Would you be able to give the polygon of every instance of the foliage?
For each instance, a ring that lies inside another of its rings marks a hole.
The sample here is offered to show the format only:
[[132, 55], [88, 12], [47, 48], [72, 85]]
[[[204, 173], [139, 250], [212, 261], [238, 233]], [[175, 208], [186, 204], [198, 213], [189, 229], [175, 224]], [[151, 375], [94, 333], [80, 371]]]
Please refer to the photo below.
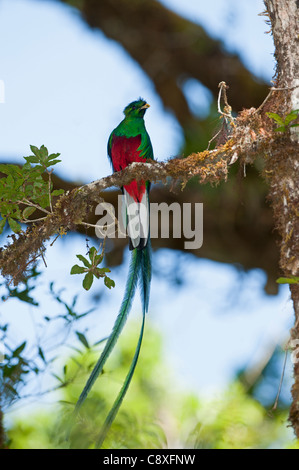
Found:
[[287, 278], [285, 277], [281, 277], [276, 280], [277, 283], [280, 284], [298, 284], [299, 282], [299, 277], [294, 276], [292, 277]]
[[[7, 176], [0, 178], [0, 213], [2, 218], [0, 222], [0, 235], [3, 231], [7, 221], [11, 230], [15, 233], [21, 232], [21, 227], [20, 223], [30, 223], [41, 222], [53, 213], [53, 198], [60, 196], [65, 193], [63, 189], [57, 189], [53, 190], [53, 185], [51, 177], [53, 171], [52, 167], [62, 161], [58, 159], [59, 153], [49, 155], [48, 149], [43, 145], [39, 148], [32, 145], [30, 147], [33, 154], [23, 158], [27, 161], [22, 167], [11, 164], [0, 164], [0, 171]], [[108, 267], [99, 268], [98, 265], [103, 261], [104, 255], [104, 244], [102, 251], [99, 255], [93, 246], [89, 251], [90, 262], [82, 255], [77, 255], [78, 259], [83, 262], [85, 267], [74, 265], [71, 269], [71, 274], [77, 274], [86, 273], [83, 282], [83, 287], [88, 291], [93, 283], [94, 278], [104, 278], [104, 283], [107, 288], [115, 287], [115, 283], [107, 275], [110, 271]], [[37, 210], [45, 214], [43, 218], [33, 219], [29, 217]], [[58, 236], [66, 234], [64, 228], [60, 226]], [[39, 250], [39, 256], [43, 256], [44, 247]], [[34, 262], [37, 257], [33, 257]], [[11, 291], [9, 295], [13, 295]]]
[[110, 289], [115, 286], [115, 282], [105, 274], [111, 272], [109, 268], [106, 267], [100, 268], [97, 266], [103, 261], [104, 255], [104, 247], [100, 254], [97, 254], [98, 252], [94, 246], [89, 251], [89, 256], [90, 262], [84, 256], [80, 255], [76, 255], [79, 260], [83, 263], [85, 267], [74, 265], [71, 269], [70, 274], [79, 274], [86, 273], [83, 282], [83, 286], [85, 290], [89, 290], [91, 287], [95, 276], [98, 280], [100, 277], [104, 277], [104, 285]]
[[[0, 342], [3, 346], [4, 352], [3, 359], [0, 363], [1, 392], [0, 397], [0, 410], [7, 411], [16, 403], [23, 400], [24, 394], [24, 390], [29, 381], [36, 381], [36, 377], [51, 371], [54, 362], [56, 358], [56, 350], [64, 343], [66, 338], [73, 333], [82, 343], [84, 340], [84, 333], [79, 330], [79, 321], [91, 312], [91, 310], [81, 313], [76, 312], [77, 295], [69, 303], [63, 300], [62, 295], [62, 289], [57, 293], [54, 288], [54, 283], [50, 283], [49, 295], [57, 302], [58, 309], [63, 307], [63, 311], [56, 314], [52, 311], [50, 315], [45, 315], [40, 317], [38, 322], [35, 326], [38, 331], [39, 328], [45, 333], [41, 336], [37, 335], [37, 339], [35, 343], [24, 338], [19, 344], [16, 344], [8, 322], [3, 322], [2, 317], [0, 324]], [[10, 302], [12, 299], [27, 303], [34, 308], [39, 307], [39, 302], [32, 296], [37, 285], [40, 280], [41, 272], [37, 270], [36, 266], [33, 266], [29, 272], [23, 286], [18, 286], [18, 288], [12, 288], [4, 284], [0, 285], [5, 292], [1, 297], [3, 302]], [[51, 339], [47, 333], [49, 326], [59, 328], [65, 333], [61, 342], [55, 338]], [[39, 395], [39, 391], [33, 390], [27, 398], [34, 399], [35, 395]], [[63, 385], [61, 379], [54, 389], [60, 389]], [[47, 394], [47, 389], [42, 392]], [[53, 345], [48, 346], [49, 342]]]
[[282, 446], [281, 420], [286, 420], [286, 412], [277, 412], [275, 416], [271, 416], [263, 406], [249, 395], [244, 388], [239, 382], [234, 382], [229, 388], [218, 400], [212, 400], [209, 407], [201, 410], [199, 421], [190, 435], [190, 439], [195, 448], [231, 449], [262, 448], [268, 448], [274, 446], [277, 439], [276, 447]]
[[32, 296], [31, 298], [30, 292], [34, 290], [35, 285], [31, 285], [33, 281], [37, 281], [37, 278], [42, 274], [37, 269], [36, 265], [33, 265], [29, 271], [27, 276], [23, 282], [24, 286], [20, 285], [14, 288], [10, 287], [10, 285], [5, 285], [7, 293], [6, 295], [2, 295], [1, 300], [4, 302], [13, 297], [17, 298], [21, 301], [28, 303], [34, 306], [38, 306], [39, 304]]
[[[39, 149], [32, 145], [30, 147], [33, 154], [25, 158], [26, 162], [22, 167], [11, 164], [0, 164], [0, 171], [8, 176], [0, 178], [0, 211], [2, 219], [0, 223], [0, 232], [1, 234], [7, 221], [12, 231], [16, 233], [21, 230], [20, 222], [28, 222], [31, 215], [38, 209], [47, 215], [49, 212], [46, 208], [52, 206], [52, 197], [62, 195], [65, 190], [53, 190], [53, 184], [51, 180], [51, 176], [53, 169], [49, 169], [61, 161], [58, 158], [60, 154], [49, 154], [47, 149], [43, 144]], [[20, 205], [25, 206], [22, 210]]]
[[[105, 448], [157, 449], [162, 448], [239, 449], [250, 448], [299, 448], [298, 443], [292, 439], [291, 433], [280, 424], [287, 419], [286, 411], [277, 411], [272, 415], [254, 398], [250, 395], [239, 381], [235, 381], [221, 395], [200, 400], [193, 392], [181, 391], [169, 369], [169, 365], [164, 363], [161, 358], [162, 346], [160, 337], [154, 329], [148, 328], [145, 337], [143, 349], [133, 382], [121, 409], [104, 443]], [[118, 352], [111, 357], [112, 364], [104, 371], [104, 377], [95, 386], [89, 400], [81, 410], [78, 424], [72, 433], [70, 441], [66, 441], [65, 432], [69, 415], [77, 396], [99, 353], [98, 349], [83, 347], [82, 351], [71, 357], [58, 378], [66, 384], [61, 390], [61, 404], [53, 407], [48, 411], [36, 412], [22, 419], [17, 418], [8, 433], [11, 448], [92, 448], [106, 414], [130, 363], [136, 338], [136, 329], [134, 323], [120, 342]], [[175, 387], [169, 387], [169, 383], [173, 383]]]
[[270, 112], [266, 112], [267, 116], [275, 121], [275, 122], [280, 125], [278, 127], [274, 129], [276, 132], [285, 132], [290, 128], [299, 126], [299, 124], [297, 123], [291, 124], [291, 122], [297, 119], [299, 112], [298, 108], [297, 110], [293, 110], [289, 113], [283, 118], [276, 113]]
[[[237, 381], [217, 398], [200, 399], [191, 392], [181, 392], [168, 364], [162, 361], [162, 346], [160, 336], [148, 325], [139, 364], [128, 394], [104, 444], [105, 448], [213, 448], [256, 448], [287, 447], [298, 448], [298, 444], [282, 424], [287, 419], [286, 410], [276, 411], [273, 416]], [[136, 335], [134, 322], [121, 340], [103, 373], [102, 379], [96, 383], [88, 400], [80, 411], [79, 420], [72, 432], [70, 442], [65, 439], [69, 417], [78, 396], [98, 356], [105, 338], [93, 345], [88, 337], [88, 332], [80, 330], [78, 321], [91, 311], [80, 313], [76, 311], [77, 296], [70, 302], [64, 301], [62, 288], [57, 291], [51, 282], [50, 295], [63, 310], [50, 316], [44, 315], [44, 324], [55, 324], [66, 331], [66, 337], [73, 333], [79, 341], [79, 348], [72, 348], [73, 352], [58, 369], [54, 362], [59, 344], [55, 345], [54, 358], [44, 347], [45, 341], [36, 345], [34, 350], [24, 341], [12, 347], [8, 341], [9, 329], [7, 324], [1, 327], [1, 338], [6, 344], [6, 354], [2, 369], [4, 380], [4, 392], [1, 396], [1, 408], [5, 410], [13, 409], [12, 404], [22, 403], [24, 387], [29, 379], [50, 371], [56, 383], [53, 388], [46, 390], [47, 402], [51, 396], [50, 391], [60, 395], [60, 404], [54, 403], [47, 409], [37, 391], [34, 400], [35, 404], [39, 402], [42, 410], [34, 408], [32, 412], [22, 416], [12, 413], [10, 420], [11, 424], [7, 432], [7, 447], [12, 448], [93, 448], [102, 424], [131, 362]], [[16, 298], [37, 308], [38, 302], [34, 297], [34, 288], [41, 275], [35, 266], [24, 288], [7, 290], [6, 301]]]
[[[15, 345], [11, 344], [9, 332], [9, 323], [0, 323], [0, 342], [4, 347], [5, 352], [0, 367], [1, 386], [0, 403], [0, 409], [5, 409], [19, 399], [22, 389], [26, 382], [27, 375], [31, 372], [36, 376], [42, 371], [36, 360], [37, 354], [33, 360], [28, 354], [27, 347], [27, 342], [25, 339], [21, 344]], [[34, 266], [25, 282], [25, 287], [12, 289], [6, 286], [7, 295], [2, 295], [2, 302], [12, 298], [16, 298], [23, 302], [29, 303], [34, 306], [38, 306], [38, 302], [32, 298], [29, 294], [35, 287], [31, 284], [32, 279], [35, 283], [40, 274]], [[40, 355], [42, 355], [42, 349], [40, 349]]]

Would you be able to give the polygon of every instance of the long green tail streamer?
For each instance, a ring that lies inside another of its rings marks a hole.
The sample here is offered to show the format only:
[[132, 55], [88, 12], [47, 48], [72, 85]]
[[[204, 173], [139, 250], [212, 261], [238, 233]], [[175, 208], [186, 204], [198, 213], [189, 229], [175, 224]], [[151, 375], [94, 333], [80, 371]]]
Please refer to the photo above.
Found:
[[131, 264], [124, 297], [118, 316], [113, 327], [112, 333], [109, 337], [104, 349], [91, 374], [77, 402], [74, 412], [76, 414], [81, 407], [92, 387], [97, 378], [100, 374], [125, 324], [130, 309], [135, 292], [139, 276], [140, 266], [140, 255], [136, 249], [132, 253]]
[[143, 317], [141, 330], [138, 343], [136, 349], [130, 368], [123, 385], [106, 419], [102, 429], [97, 443], [97, 447], [101, 447], [115, 417], [127, 392], [136, 367], [142, 342], [145, 320], [145, 316], [148, 309], [149, 295], [151, 276], [151, 252], [150, 241], [143, 250], [134, 249], [132, 252], [130, 267], [124, 296], [118, 316], [102, 353], [86, 383], [86, 384], [76, 404], [72, 419], [68, 429], [67, 438], [68, 438], [76, 416], [81, 407], [88, 395], [97, 378], [102, 372], [105, 364], [114, 347], [121, 332], [125, 324], [130, 311], [138, 280], [140, 284], [142, 303]]
[[109, 413], [101, 430], [101, 432], [96, 445], [97, 448], [101, 448], [103, 443], [112, 424], [115, 418], [125, 396], [129, 387], [132, 378], [137, 364], [142, 342], [144, 330], [145, 320], [145, 310], [143, 313], [142, 325], [138, 342], [132, 362], [130, 368], [123, 385]]

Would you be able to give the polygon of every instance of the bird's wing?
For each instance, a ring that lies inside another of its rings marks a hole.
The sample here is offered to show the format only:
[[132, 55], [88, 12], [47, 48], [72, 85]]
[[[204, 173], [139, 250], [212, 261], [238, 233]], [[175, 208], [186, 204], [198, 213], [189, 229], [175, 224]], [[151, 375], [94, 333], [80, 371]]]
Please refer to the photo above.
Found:
[[116, 171], [113, 165], [112, 154], [112, 142], [114, 134], [114, 130], [110, 135], [108, 140], [107, 149], [108, 156], [114, 172], [115, 171]]

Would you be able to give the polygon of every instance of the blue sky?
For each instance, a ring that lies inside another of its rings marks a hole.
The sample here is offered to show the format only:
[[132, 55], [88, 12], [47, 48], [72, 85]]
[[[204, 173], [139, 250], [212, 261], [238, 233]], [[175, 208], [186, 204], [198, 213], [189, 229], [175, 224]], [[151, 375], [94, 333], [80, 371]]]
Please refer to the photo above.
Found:
[[[21, 161], [22, 156], [30, 154], [29, 145], [46, 145], [51, 152], [61, 152], [62, 160], [58, 173], [63, 177], [83, 183], [97, 179], [110, 173], [110, 167], [106, 155], [106, 147], [109, 134], [122, 118], [122, 109], [126, 104], [141, 95], [152, 105], [146, 116], [146, 124], [151, 137], [156, 158], [162, 160], [177, 154], [182, 141], [181, 129], [172, 114], [164, 110], [150, 80], [118, 44], [105, 38], [100, 31], [89, 31], [75, 11], [54, 2], [26, 0], [1, 0], [0, 5], [0, 78], [5, 84], [5, 103], [0, 105], [0, 156], [6, 160]], [[179, 385], [206, 394], [225, 387], [238, 367], [262, 357], [264, 348], [286, 339], [292, 320], [292, 308], [287, 287], [282, 287], [277, 297], [267, 297], [264, 293], [265, 274], [256, 269], [240, 277], [235, 267], [181, 256], [162, 250], [154, 255], [154, 263], [162, 269], [175, 269], [179, 259], [186, 278], [186, 285], [179, 289], [160, 278], [153, 278], [149, 320], [160, 330], [165, 339], [164, 356], [177, 375]], [[251, 70], [269, 80], [273, 74], [273, 44], [263, 18], [257, 15], [264, 9], [262, 0], [210, 0], [208, 5], [203, 1], [163, 0], [164, 4], [189, 18], [203, 23], [210, 33], [219, 38], [225, 38], [225, 47], [239, 54]], [[72, 242], [57, 241], [47, 254], [47, 269], [38, 290], [43, 314], [56, 308], [48, 296], [47, 287], [52, 279], [66, 287], [65, 295], [70, 298], [81, 289], [81, 278], [68, 275], [76, 254], [85, 252], [85, 238], [73, 237]], [[90, 339], [95, 341], [109, 333], [121, 301], [128, 264], [128, 256], [122, 268], [111, 270], [117, 287], [106, 296], [105, 307], [92, 314], [86, 325], [91, 328]], [[25, 332], [33, 337], [36, 332], [33, 320], [38, 315], [35, 309], [12, 300], [2, 307], [1, 313], [13, 320], [14, 343], [20, 342]], [[186, 92], [192, 106], [198, 107], [202, 101], [208, 107], [209, 97], [202, 88], [191, 82]], [[79, 306], [83, 310], [90, 305], [90, 296], [80, 292]], [[135, 320], [139, 313], [139, 300], [135, 301], [131, 317]], [[92, 294], [98, 289], [94, 284]]]

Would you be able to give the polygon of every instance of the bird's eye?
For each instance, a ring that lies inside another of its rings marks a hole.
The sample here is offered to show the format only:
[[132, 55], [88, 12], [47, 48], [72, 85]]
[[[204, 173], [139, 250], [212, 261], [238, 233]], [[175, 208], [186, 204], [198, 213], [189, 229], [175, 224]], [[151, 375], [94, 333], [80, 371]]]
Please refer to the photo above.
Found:
[[136, 106], [132, 106], [132, 108], [130, 109], [135, 110], [136, 108]]

